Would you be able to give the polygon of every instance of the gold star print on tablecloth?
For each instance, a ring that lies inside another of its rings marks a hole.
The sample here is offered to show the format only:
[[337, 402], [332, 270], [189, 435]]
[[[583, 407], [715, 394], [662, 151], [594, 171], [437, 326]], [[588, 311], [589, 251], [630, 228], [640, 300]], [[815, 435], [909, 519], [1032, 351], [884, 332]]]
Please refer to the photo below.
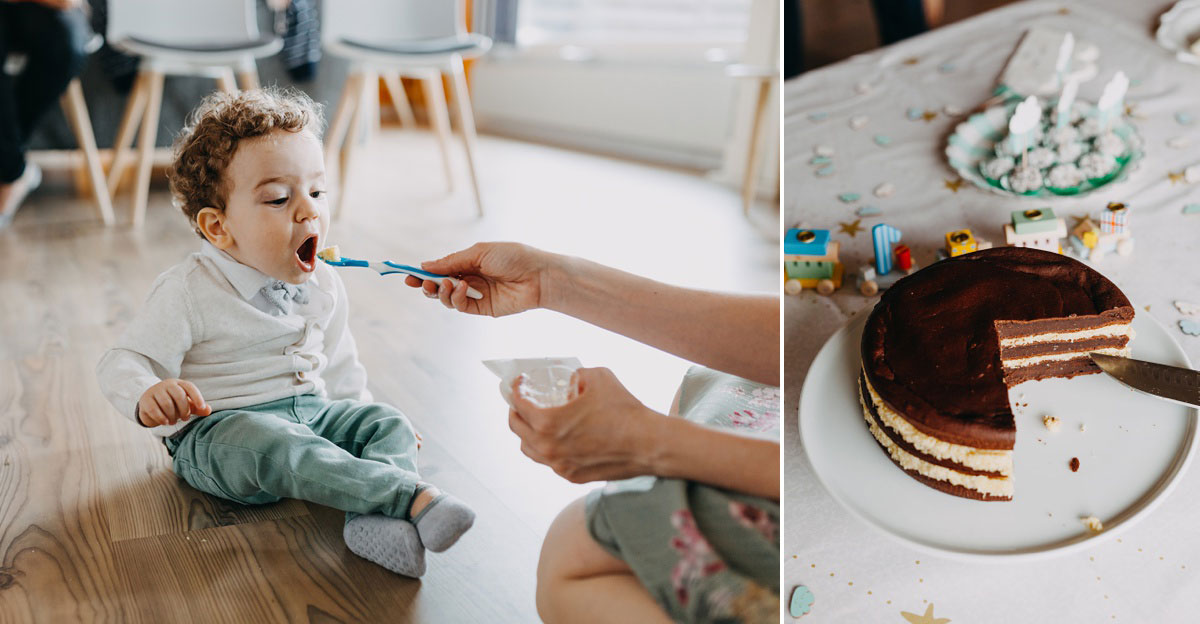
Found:
[[1185, 173], [1181, 171], [1177, 173], [1175, 172], [1168, 172], [1167, 175], [1172, 185], [1186, 180]]
[[944, 180], [944, 186], [953, 192], [957, 193], [960, 187], [962, 187], [965, 182], [962, 178], [952, 180]]
[[902, 64], [911, 66], [918, 64], [920, 60], [919, 57], [910, 57], [903, 59]]
[[860, 231], [864, 230], [860, 225], [861, 219], [857, 219], [850, 223], [843, 223], [839, 222], [840, 231], [853, 237]]
[[931, 602], [923, 615], [919, 615], [901, 610], [901, 614], [910, 624], [948, 624], [951, 620], [948, 618], [934, 618], [933, 613], [934, 606]]
[[925, 110], [921, 116], [924, 121], [928, 123], [934, 120], [937, 115], [936, 111], [929, 110]]
[[1073, 220], [1074, 222], [1072, 226], [1072, 229], [1079, 226], [1082, 222], [1090, 218], [1088, 214], [1082, 215], [1069, 215]]

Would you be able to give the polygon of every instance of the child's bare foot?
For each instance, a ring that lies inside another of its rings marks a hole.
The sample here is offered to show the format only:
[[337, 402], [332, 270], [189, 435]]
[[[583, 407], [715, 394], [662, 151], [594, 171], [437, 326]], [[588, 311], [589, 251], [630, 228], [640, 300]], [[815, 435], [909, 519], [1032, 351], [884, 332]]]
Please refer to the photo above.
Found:
[[454, 544], [473, 524], [475, 514], [464, 502], [450, 495], [442, 493], [431, 485], [423, 484], [411, 503], [409, 515], [425, 547], [434, 552], [442, 552]]
[[410, 505], [409, 516], [414, 518], [418, 515], [440, 494], [440, 490], [433, 486], [427, 486], [426, 488], [419, 491], [414, 497]]

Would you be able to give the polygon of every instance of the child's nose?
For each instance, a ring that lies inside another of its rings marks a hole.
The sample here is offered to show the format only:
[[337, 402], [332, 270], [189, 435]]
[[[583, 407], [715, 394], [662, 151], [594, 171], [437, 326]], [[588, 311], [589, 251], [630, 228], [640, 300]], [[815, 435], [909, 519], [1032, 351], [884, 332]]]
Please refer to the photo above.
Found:
[[317, 204], [317, 200], [306, 194], [299, 204], [296, 214], [296, 220], [299, 222], [319, 217], [320, 212], [319, 208]]

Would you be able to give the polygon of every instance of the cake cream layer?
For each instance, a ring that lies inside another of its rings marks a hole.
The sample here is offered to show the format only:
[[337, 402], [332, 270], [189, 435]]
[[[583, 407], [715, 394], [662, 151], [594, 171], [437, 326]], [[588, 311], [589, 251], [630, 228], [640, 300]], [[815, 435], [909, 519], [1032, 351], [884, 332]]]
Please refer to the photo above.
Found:
[[1051, 342], [1037, 343], [1013, 347], [1001, 347], [999, 353], [1002, 360], [1016, 359], [1051, 354], [1056, 354], [1072, 352], [1088, 352], [1097, 351], [1108, 348], [1124, 348], [1131, 340], [1126, 336], [1116, 336], [1114, 337], [1102, 337], [1062, 342]]
[[[1031, 320], [995, 320], [996, 333], [1002, 340], [1017, 337], [1055, 333], [1083, 331], [1114, 325], [1127, 325], [1131, 323], [1135, 312], [1121, 293], [1112, 285], [1111, 287], [1116, 293], [1110, 293], [1108, 298], [1118, 300], [1109, 303], [1117, 303], [1118, 307], [1103, 310], [1098, 313], [1090, 313], [1058, 316]], [[1120, 295], [1118, 299], [1112, 295]], [[1125, 299], [1123, 304], [1119, 299]]]
[[1012, 475], [1012, 450], [982, 449], [948, 442], [921, 432], [883, 401], [863, 374], [862, 379], [862, 387], [866, 389], [866, 396], [862, 396], [865, 408], [868, 399], [878, 416], [881, 425], [885, 426], [920, 453], [926, 454], [936, 459], [947, 460], [973, 471], [1004, 475]]
[[902, 448], [885, 433], [867, 405], [867, 399], [860, 394], [860, 401], [863, 407], [864, 417], [874, 438], [886, 451], [891, 459], [905, 471], [914, 472], [924, 477], [979, 493], [984, 496], [1010, 500], [1013, 493], [1013, 483], [1010, 477], [993, 477], [981, 475], [969, 475], [943, 466], [930, 463], [910, 453]]
[[1087, 359], [1090, 352], [1095, 352], [1110, 355], [1129, 357], [1132, 347], [1126, 346], [1124, 347], [1114, 347], [1091, 350], [1085, 350], [1041, 355], [1021, 358], [1007, 359], [1002, 359], [1002, 366], [1007, 370], [1022, 368], [1052, 362], [1059, 362], [1076, 359]]
[[1090, 339], [1123, 337], [1129, 340], [1133, 338], [1135, 333], [1130, 323], [1126, 322], [1120, 322], [1083, 330], [1064, 332], [1051, 332], [1008, 337], [1000, 340], [1001, 349], [1044, 343], [1080, 341]]
[[1040, 380], [1050, 378], [1070, 378], [1080, 375], [1095, 374], [1103, 372], [1089, 357], [1061, 361], [1047, 362], [1042, 364], [1006, 370], [1004, 380], [1011, 387], [1027, 381]]

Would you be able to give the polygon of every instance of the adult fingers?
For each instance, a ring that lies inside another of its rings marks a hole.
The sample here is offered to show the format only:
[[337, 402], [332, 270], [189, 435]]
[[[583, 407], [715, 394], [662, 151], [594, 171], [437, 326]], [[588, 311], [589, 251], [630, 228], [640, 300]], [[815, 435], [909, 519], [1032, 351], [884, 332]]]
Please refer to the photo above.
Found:
[[452, 304], [457, 311], [466, 313], [469, 300], [467, 293], [468, 287], [466, 282], [460, 280], [453, 290], [450, 296]]
[[206, 416], [211, 414], [211, 408], [204, 399], [200, 391], [192, 382], [181, 380], [180, 385], [186, 393], [191, 405], [191, 413], [202, 416]]
[[422, 287], [424, 280], [423, 280], [412, 275], [406, 275], [404, 280], [405, 284], [411, 287], [418, 288]]
[[515, 409], [510, 409], [508, 423], [511, 431], [524, 441], [533, 439], [536, 435], [533, 429]]
[[449, 279], [443, 279], [440, 284], [438, 290], [438, 297], [442, 304], [447, 308], [453, 309], [453, 304], [450, 299], [451, 294], [453, 290], [453, 286]]
[[466, 249], [455, 252], [436, 260], [423, 262], [421, 268], [431, 272], [453, 275], [465, 272], [475, 273], [479, 270], [482, 251], [482, 245], [477, 243]]

